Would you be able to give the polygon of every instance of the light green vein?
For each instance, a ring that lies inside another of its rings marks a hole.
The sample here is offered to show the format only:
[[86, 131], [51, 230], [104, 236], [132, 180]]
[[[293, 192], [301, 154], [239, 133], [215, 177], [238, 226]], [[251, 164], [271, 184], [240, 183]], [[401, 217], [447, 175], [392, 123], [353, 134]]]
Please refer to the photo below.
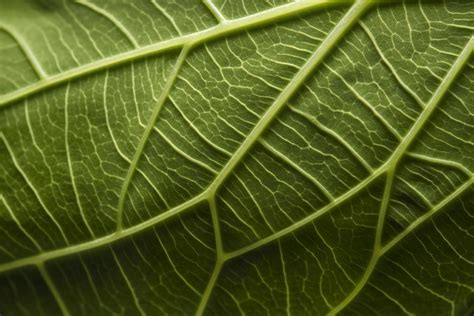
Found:
[[179, 35], [181, 35], [181, 31], [175, 21], [172, 16], [169, 15], [166, 11], [156, 0], [152, 0], [151, 2], [162, 15], [171, 23], [173, 27]]
[[448, 90], [450, 86], [454, 81], [456, 77], [461, 71], [463, 67], [468, 61], [474, 46], [474, 38], [471, 39], [451, 68], [416, 121], [403, 140], [384, 164], [377, 169], [365, 179], [357, 185], [312, 214], [273, 234], [263, 238], [256, 242], [234, 251], [225, 254], [226, 258], [232, 258], [243, 254], [273, 241], [295, 231], [299, 228], [314, 220], [345, 201], [365, 188], [383, 173], [388, 172], [392, 169], [395, 170], [401, 158], [415, 139]]
[[106, 18], [120, 30], [133, 46], [135, 48], [139, 48], [140, 46], [134, 37], [126, 27], [113, 15], [109, 12], [101, 8], [95, 4], [87, 1], [85, 0], [76, 0], [75, 3], [79, 4]]
[[375, 234], [373, 252], [366, 269], [362, 277], [349, 294], [336, 306], [328, 313], [328, 316], [332, 316], [335, 315], [345, 308], [358, 294], [368, 281], [373, 272], [378, 261], [380, 257], [380, 252], [383, 228], [385, 220], [385, 216], [387, 212], [389, 205], [395, 172], [396, 170], [392, 169], [388, 171], [387, 176], [379, 214]]
[[321, 208], [310, 215], [271, 235], [264, 237], [253, 243], [234, 251], [225, 254], [226, 260], [242, 255], [250, 251], [269, 243], [293, 232], [318, 218], [358, 193], [364, 189], [386, 171], [386, 167], [381, 167], [376, 170], [370, 175], [351, 189], [336, 198]]
[[223, 265], [223, 261], [216, 261], [214, 268], [207, 286], [206, 287], [205, 291], [202, 296], [195, 315], [199, 316], [203, 315], [204, 312], [213, 290]]
[[209, 196], [208, 199], [209, 206], [212, 218], [212, 222], [214, 231], [215, 238], [216, 256], [216, 260], [213, 271], [208, 282], [204, 292], [201, 297], [200, 302], [197, 309], [196, 315], [202, 316], [204, 312], [211, 295], [216, 283], [224, 262], [223, 257], [224, 252], [223, 247], [222, 237], [221, 233], [220, 228], [216, 203], [215, 196]]
[[381, 248], [380, 253], [381, 256], [385, 254], [396, 245], [400, 243], [404, 239], [419, 226], [431, 218], [448, 204], [454, 200], [474, 184], [474, 177], [471, 177], [469, 180], [459, 187], [429, 211], [424, 214], [418, 218], [413, 222], [402, 232]]
[[139, 302], [139, 300], [132, 285], [123, 268], [122, 265], [116, 255], [114, 249], [110, 247], [110, 250], [114, 259], [115, 263], [116, 263], [123, 278], [126, 283], [129, 290], [133, 298], [135, 304], [138, 310], [142, 316], [147, 314], [143, 311], [143, 310]]
[[312, 175], [290, 159], [285, 155], [272, 146], [264, 140], [260, 138], [259, 143], [261, 144], [270, 152], [274, 155], [279, 158], [288, 165], [315, 185], [324, 195], [328, 201], [332, 201], [335, 197], [326, 189], [327, 188], [323, 185]]
[[220, 227], [218, 224], [218, 214], [215, 196], [208, 196], [208, 200], [209, 206], [211, 212], [213, 225], [214, 229], [217, 257], [219, 258], [223, 253], [224, 252], [223, 247], [223, 243], [221, 234]]
[[68, 316], [71, 315], [55, 284], [54, 283], [49, 274], [43, 263], [41, 263], [37, 265], [37, 266], [40, 273], [45, 282], [54, 298], [58, 305], [61, 311], [64, 316]]
[[0, 133], [0, 138], [4, 143], [8, 152], [12, 159], [14, 165], [25, 181], [35, 196], [38, 202], [56, 227], [63, 238], [66, 244], [69, 245], [69, 241], [61, 226], [44, 202], [40, 194], [18, 162], [14, 155], [11, 147], [2, 133]]
[[258, 140], [260, 136], [267, 128], [276, 116], [307, 78], [339, 41], [352, 25], [369, 6], [370, 2], [357, 1], [348, 12], [335, 27], [297, 74], [293, 78], [251, 131], [248, 136], [220, 172], [206, 191], [209, 195], [211, 200], [211, 212], [213, 216], [213, 225], [215, 230], [216, 236], [217, 257], [215, 267], [199, 305], [197, 314], [200, 315], [203, 313], [218, 277], [223, 263], [227, 258], [223, 253], [216, 207], [215, 206], [215, 196], [217, 191], [221, 185], [252, 147]]
[[0, 202], [4, 205], [12, 219], [16, 223], [18, 227], [23, 233], [35, 246], [40, 252], [44, 250], [42, 248], [39, 244], [27, 230], [23, 227], [22, 223], [18, 219], [12, 209], [2, 195], [0, 195]]
[[94, 232], [89, 223], [87, 219], [81, 203], [74, 175], [71, 156], [70, 150], [69, 139], [69, 101], [70, 83], [68, 83], [66, 89], [64, 103], [64, 111], [65, 125], [64, 130], [65, 136], [64, 134], [65, 140], [65, 148], [70, 179], [71, 179], [71, 183], [76, 201], [80, 214], [81, 218], [83, 221], [88, 231], [94, 239], [96, 237]]
[[370, 40], [384, 63], [389, 69], [393, 75], [396, 80], [400, 85], [417, 103], [421, 108], [425, 108], [425, 104], [415, 92], [402, 80], [395, 68], [384, 55], [382, 50], [379, 46], [374, 36], [371, 32], [369, 28], [361, 21], [359, 23], [362, 29], [367, 35]]
[[373, 172], [373, 169], [367, 161], [342, 137], [334, 131], [320, 123], [316, 118], [312, 116], [307, 113], [300, 110], [289, 104], [288, 108], [295, 113], [301, 116], [317, 128], [323, 132], [331, 136], [332, 137], [346, 148], [358, 161], [369, 173]]
[[224, 16], [213, 2], [212, 0], [203, 0], [203, 2], [216, 19], [218, 23], [226, 23], [227, 21], [225, 17]]
[[431, 163], [447, 166], [461, 171], [468, 176], [472, 176], [472, 172], [467, 168], [458, 162], [446, 160], [419, 154], [410, 152], [406, 154], [406, 156], [414, 159], [426, 162]]
[[230, 21], [205, 30], [142, 47], [123, 53], [109, 57], [54, 75], [22, 88], [0, 96], [0, 108], [20, 99], [60, 84], [101, 70], [119, 65], [124, 63], [178, 48], [191, 43], [202, 43], [216, 38], [223, 37], [241, 30], [253, 28], [292, 16], [331, 5], [339, 5], [347, 1], [317, 0], [309, 0], [305, 1], [299, 1], [291, 3], [245, 17]]
[[197, 295], [198, 295], [199, 297], [200, 293], [185, 277], [178, 269], [176, 265], [169, 254], [168, 251], [162, 241], [158, 234], [155, 232], [156, 237], [160, 244], [163, 250], [168, 261], [176, 274], [183, 282], [183, 283]]
[[181, 52], [171, 73], [157, 101], [157, 103], [144, 131], [131, 162], [126, 176], [121, 189], [117, 210], [117, 231], [121, 231], [123, 228], [123, 218], [124, 206], [126, 197], [130, 183], [137, 168], [139, 160], [147, 143], [149, 137], [154, 128], [157, 119], [173, 85], [189, 51], [189, 46], [185, 46]]
[[30, 46], [23, 37], [20, 33], [18, 33], [12, 28], [5, 27], [0, 25], [0, 30], [2, 30], [11, 36], [18, 44], [21, 50], [22, 50], [31, 66], [38, 76], [40, 80], [49, 77], [46, 73], [41, 64], [34, 54]]
[[305, 81], [313, 71], [322, 61], [357, 20], [369, 7], [372, 3], [369, 1], [358, 0], [328, 35], [313, 54], [291, 80], [275, 101], [264, 114], [221, 171], [209, 188], [210, 194], [214, 194], [225, 180], [248, 152], [258, 139], [271, 123], [276, 116]]
[[19, 259], [11, 262], [0, 264], [0, 273], [16, 269], [30, 265], [37, 265], [49, 260], [75, 254], [107, 245], [119, 240], [135, 234], [175, 216], [206, 200], [207, 196], [205, 194], [201, 194], [173, 208], [168, 211], [146, 221], [132, 227], [124, 229], [119, 232], [101, 237], [87, 242], [77, 244], [64, 248], [53, 250], [46, 252], [40, 253], [36, 255]]
[[288, 316], [292, 315], [291, 314], [291, 300], [290, 289], [288, 281], [287, 270], [282, 247], [281, 242], [282, 241], [278, 240], [278, 246], [280, 255], [280, 259], [282, 264], [282, 273], [285, 286], [286, 293], [285, 298], [286, 296], [286, 312]]

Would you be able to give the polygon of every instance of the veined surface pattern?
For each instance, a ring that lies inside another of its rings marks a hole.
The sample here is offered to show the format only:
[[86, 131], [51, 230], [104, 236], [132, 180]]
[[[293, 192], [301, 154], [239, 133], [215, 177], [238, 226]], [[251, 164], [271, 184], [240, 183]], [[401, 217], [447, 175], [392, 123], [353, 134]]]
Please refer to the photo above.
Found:
[[234, 314], [462, 315], [472, 311], [474, 299], [474, 158], [473, 57], [474, 3], [467, 1], [434, 1], [376, 2], [208, 0], [164, 1], [20, 1], [0, 2], [0, 311], [1, 315]]

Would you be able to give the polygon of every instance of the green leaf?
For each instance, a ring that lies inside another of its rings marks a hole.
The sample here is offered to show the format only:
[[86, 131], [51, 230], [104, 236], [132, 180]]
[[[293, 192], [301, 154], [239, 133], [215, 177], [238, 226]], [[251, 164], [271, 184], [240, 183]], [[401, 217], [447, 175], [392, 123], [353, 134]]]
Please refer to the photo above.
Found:
[[474, 310], [474, 39], [474, 1], [355, 1], [223, 0], [79, 1], [19, 0], [0, 2], [0, 315], [159, 315], [163, 314], [268, 315], [292, 314], [299, 315], [466, 315]]

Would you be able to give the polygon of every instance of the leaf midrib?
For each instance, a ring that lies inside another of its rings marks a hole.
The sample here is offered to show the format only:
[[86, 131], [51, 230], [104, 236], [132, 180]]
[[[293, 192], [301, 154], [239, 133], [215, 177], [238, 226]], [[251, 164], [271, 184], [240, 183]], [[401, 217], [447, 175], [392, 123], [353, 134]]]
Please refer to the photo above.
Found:
[[47, 77], [34, 83], [9, 93], [0, 96], [0, 108], [11, 104], [26, 97], [51, 88], [66, 82], [109, 68], [124, 64], [125, 63], [166, 52], [174, 49], [181, 48], [185, 45], [195, 46], [201, 43], [230, 35], [244, 29], [249, 29], [266, 24], [270, 24], [292, 16], [329, 6], [351, 3], [354, 1], [346, 0], [337, 1], [329, 0], [304, 0], [287, 4], [271, 9], [240, 18], [217, 24], [217, 25], [208, 29], [185, 35], [128, 51], [117, 55], [112, 56], [53, 75]]

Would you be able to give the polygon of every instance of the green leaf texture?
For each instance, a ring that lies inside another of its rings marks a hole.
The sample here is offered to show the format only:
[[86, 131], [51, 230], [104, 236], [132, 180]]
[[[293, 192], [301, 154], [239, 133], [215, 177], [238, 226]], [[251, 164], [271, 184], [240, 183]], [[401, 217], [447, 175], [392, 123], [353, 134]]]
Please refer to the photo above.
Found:
[[474, 1], [375, 1], [195, 0], [100, 1], [96, 0], [3, 0], [0, 5], [0, 315], [336, 315], [469, 315], [474, 306]]

